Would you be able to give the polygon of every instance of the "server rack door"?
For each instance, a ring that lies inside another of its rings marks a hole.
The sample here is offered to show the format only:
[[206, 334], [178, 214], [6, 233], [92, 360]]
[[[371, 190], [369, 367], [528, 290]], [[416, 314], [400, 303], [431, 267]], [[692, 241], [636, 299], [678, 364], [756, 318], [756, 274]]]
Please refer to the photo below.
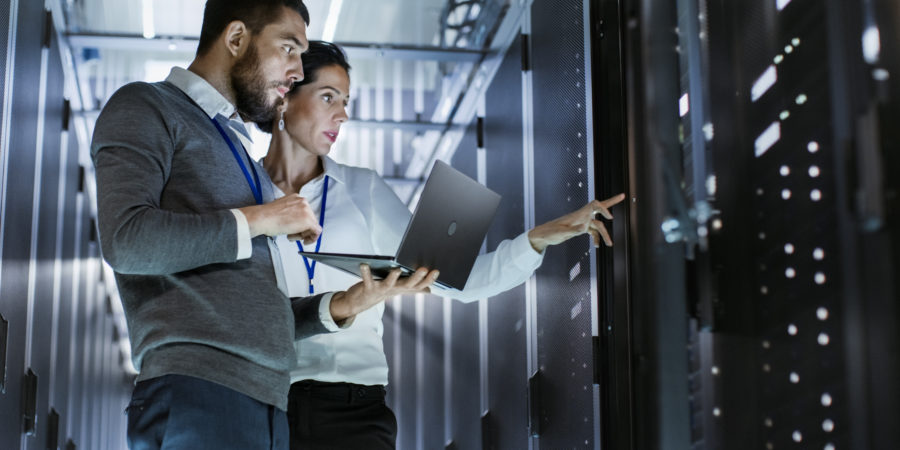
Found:
[[676, 30], [676, 8], [673, 2], [631, 1], [622, 3], [622, 44], [626, 77], [625, 92], [628, 140], [628, 189], [632, 200], [629, 210], [629, 279], [631, 319], [628, 332], [628, 355], [633, 361], [630, 393], [633, 406], [630, 432], [633, 448], [682, 449], [690, 443], [690, 406], [688, 402], [687, 336], [688, 318], [685, 296], [685, 246], [682, 239], [674, 235], [666, 239], [662, 232], [662, 223], [689, 226], [680, 187], [681, 174], [678, 117], [679, 84], [676, 34], [664, 30]]
[[416, 394], [418, 390], [418, 383], [416, 371], [417, 357], [416, 348], [417, 344], [416, 337], [418, 325], [416, 321], [417, 304], [414, 296], [405, 296], [399, 299], [394, 299], [394, 303], [400, 303], [399, 334], [395, 334], [394, 339], [399, 339], [400, 365], [392, 368], [395, 373], [397, 384], [393, 385], [396, 403], [392, 405], [398, 422], [397, 447], [403, 449], [416, 448], [416, 427], [418, 414], [417, 409]]
[[17, 2], [16, 22], [9, 27], [15, 39], [14, 58], [10, 64], [7, 83], [13, 83], [14, 88], [4, 99], [5, 114], [15, 114], [9, 119], [8, 144], [6, 148], [5, 189], [3, 200], [2, 219], [2, 267], [0, 271], [0, 313], [8, 322], [8, 339], [6, 391], [0, 404], [0, 446], [11, 449], [19, 448], [23, 431], [22, 408], [22, 382], [28, 367], [24, 367], [27, 327], [27, 307], [32, 214], [33, 208], [35, 153], [37, 141], [38, 101], [42, 30], [45, 17], [41, 2]]
[[[585, 41], [584, 2], [580, 0], [536, 1], [532, 8], [532, 50], [534, 125], [534, 196], [535, 223], [542, 223], [577, 209], [592, 199], [592, 148], [588, 148], [588, 127], [585, 64]], [[537, 273], [537, 356], [539, 375], [532, 383], [539, 383], [532, 404], [538, 409], [540, 445], [545, 448], [596, 448], [593, 386], [594, 378], [592, 310], [596, 295], [592, 288], [593, 254], [589, 238], [585, 236], [548, 249], [543, 264]]]
[[449, 410], [452, 416], [450, 420], [449, 441], [455, 449], [481, 448], [481, 415], [479, 381], [480, 376], [478, 326], [479, 322], [478, 304], [454, 302], [451, 307], [452, 318], [451, 367], [451, 397], [445, 400], [451, 403]]
[[[631, 335], [631, 298], [629, 282], [629, 212], [632, 202], [632, 193], [627, 192], [628, 196], [619, 209], [615, 211], [615, 221], [606, 225], [615, 244], [612, 249], [596, 253], [598, 302], [595, 368], [599, 416], [596, 420], [599, 430], [599, 448], [627, 449], [632, 447], [632, 403], [631, 388], [632, 364], [630, 343]], [[607, 198], [625, 190], [628, 184], [627, 124], [625, 111], [622, 30], [626, 25], [622, 19], [621, 2], [617, 0], [591, 0], [589, 7], [589, 37], [586, 43], [590, 50], [589, 111], [593, 121], [594, 189], [596, 198]]]
[[72, 440], [77, 445], [85, 445], [83, 426], [87, 419], [85, 393], [88, 380], [84, 369], [88, 363], [86, 348], [86, 343], [88, 339], [88, 311], [90, 300], [89, 295], [92, 291], [90, 284], [95, 282], [90, 272], [91, 236], [92, 222], [84, 194], [81, 193], [76, 218], [76, 240], [75, 285], [74, 294], [76, 300], [73, 304], [74, 325], [72, 331], [70, 353], [70, 364], [69, 405], [67, 417], [67, 438]]
[[[449, 332], [451, 336], [450, 351], [450, 397], [444, 400], [449, 403], [450, 414], [449, 429], [446, 433], [449, 437], [447, 444], [448, 448], [463, 449], [481, 447], [481, 395], [480, 382], [483, 368], [480, 361], [479, 314], [479, 304], [454, 301], [450, 305], [451, 323]], [[477, 156], [474, 150], [477, 146], [477, 132], [475, 124], [471, 124], [468, 128], [458, 150], [454, 155], [451, 162], [453, 167], [471, 177], [477, 180]]]
[[[844, 311], [841, 293], [845, 281], [839, 263], [841, 256], [837, 201], [839, 186], [833, 159], [835, 150], [830, 113], [835, 104], [829, 90], [829, 31], [820, 25], [828, 20], [826, 2], [795, 1], [788, 4], [746, 4], [723, 7], [726, 23], [714, 24], [715, 38], [734, 42], [735, 86], [741, 94], [735, 98], [735, 142], [714, 147], [723, 190], [751, 193], [746, 212], [736, 212], [737, 204], [723, 205], [723, 221], [732, 226], [716, 238], [724, 245], [712, 249], [722, 258], [724, 267], [731, 267], [748, 274], [752, 288], [745, 293], [735, 292], [724, 277], [720, 283], [723, 313], [712, 334], [715, 362], [722, 372], [721, 414], [743, 414], [739, 411], [756, 411], [746, 422], [754, 423], [753, 440], [739, 440], [727, 429], [709, 443], [736, 448], [798, 445], [821, 447], [850, 446], [847, 410], [830, 406], [849, 403], [850, 397], [844, 380], [846, 356], [838, 343], [845, 340], [844, 330], [839, 324]], [[742, 259], [723, 251], [734, 239], [752, 243]], [[756, 338], [752, 340], [728, 338], [741, 331]], [[753, 356], [742, 360], [726, 357], [741, 352]], [[749, 386], [756, 392], [752, 400], [742, 393]], [[736, 27], [749, 34], [737, 35]], [[736, 421], [723, 421], [735, 428]]]
[[[523, 37], [519, 36], [512, 43], [485, 97], [485, 108], [483, 122], [483, 133], [487, 186], [502, 195], [502, 201], [487, 237], [487, 250], [492, 251], [503, 239], [511, 239], [524, 232], [523, 131], [523, 115], [521, 49]], [[525, 286], [519, 286], [487, 300], [487, 382], [488, 429], [486, 438], [492, 448], [527, 448], [527, 387], [528, 378], [526, 310]]]
[[[896, 428], [885, 423], [897, 417], [897, 403], [881, 401], [883, 394], [897, 393], [896, 373], [895, 354], [897, 335], [894, 271], [897, 257], [891, 246], [897, 227], [880, 210], [886, 202], [879, 180], [881, 176], [877, 103], [885, 101], [875, 61], [864, 61], [865, 25], [872, 22], [872, 2], [789, 1], [737, 3], [683, 1], [678, 3], [681, 65], [680, 78], [665, 70], [647, 70], [652, 76], [681, 81], [681, 93], [663, 91], [663, 103], [675, 104], [680, 94], [684, 100], [679, 127], [682, 189], [669, 189], [690, 200], [709, 193], [715, 204], [716, 219], [709, 230], [709, 254], [702, 239], [684, 238], [695, 258], [686, 273], [693, 317], [690, 334], [693, 448], [778, 448], [789, 446], [824, 448], [879, 448], [896, 444]], [[705, 185], [689, 180], [697, 174], [696, 155], [709, 155], [714, 174]], [[686, 33], [698, 33], [708, 47], [694, 50]], [[699, 126], [696, 106], [710, 107], [709, 122]], [[693, 69], [694, 58], [705, 58], [709, 75]], [[685, 26], [684, 20], [699, 17], [709, 28]]]
[[53, 369], [50, 357], [53, 316], [53, 299], [55, 287], [55, 276], [59, 198], [59, 176], [64, 82], [58, 43], [54, 34], [50, 34], [50, 47], [44, 50], [41, 76], [43, 99], [43, 120], [39, 123], [40, 149], [34, 155], [36, 162], [33, 184], [36, 188], [34, 217], [29, 218], [34, 224], [31, 245], [34, 250], [35, 270], [29, 283], [33, 283], [32, 292], [32, 305], [33, 311], [29, 327], [31, 346], [30, 366], [38, 376], [36, 417], [38, 422], [36, 435], [28, 441], [44, 445], [47, 440], [47, 429], [46, 424], [49, 412], [49, 390]]
[[74, 326], [73, 319], [77, 319], [75, 269], [75, 252], [77, 243], [76, 226], [79, 183], [78, 144], [67, 131], [63, 149], [63, 167], [65, 183], [63, 187], [62, 206], [62, 239], [60, 251], [59, 286], [59, 301], [55, 344], [56, 348], [56, 358], [54, 364], [54, 381], [50, 401], [52, 406], [60, 414], [59, 427], [59, 442], [64, 443], [69, 431], [68, 425], [70, 421], [70, 392], [72, 388], [73, 372], [71, 366], [73, 334]]
[[420, 358], [418, 362], [417, 375], [418, 381], [417, 408], [420, 412], [417, 429], [418, 440], [416, 448], [443, 448], [445, 444], [444, 371], [444, 309], [443, 298], [431, 295], [421, 295], [418, 300], [420, 308], [419, 313], [421, 319], [417, 351]]

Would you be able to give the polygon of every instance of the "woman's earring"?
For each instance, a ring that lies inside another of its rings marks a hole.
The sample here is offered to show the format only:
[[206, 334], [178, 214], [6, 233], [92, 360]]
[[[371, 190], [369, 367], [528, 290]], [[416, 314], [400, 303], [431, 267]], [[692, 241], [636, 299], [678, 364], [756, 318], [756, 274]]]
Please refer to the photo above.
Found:
[[278, 129], [282, 131], [285, 129], [284, 114], [284, 113], [282, 110], [278, 124]]

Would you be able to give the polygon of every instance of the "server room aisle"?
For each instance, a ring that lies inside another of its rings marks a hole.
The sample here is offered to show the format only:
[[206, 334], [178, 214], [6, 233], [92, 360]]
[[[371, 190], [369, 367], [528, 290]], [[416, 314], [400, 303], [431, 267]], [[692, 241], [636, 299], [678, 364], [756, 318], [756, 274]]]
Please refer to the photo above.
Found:
[[[428, 294], [389, 300], [383, 318], [383, 342], [389, 368], [386, 402], [398, 419], [397, 449], [471, 449], [738, 450], [751, 449], [892, 450], [900, 447], [900, 179], [900, 44], [900, 7], [895, 0], [761, 0], [750, 2], [687, 0], [305, 0], [312, 18], [307, 36], [337, 42], [346, 50], [352, 67], [349, 118], [330, 154], [339, 162], [374, 169], [412, 209], [433, 163], [441, 159], [504, 196], [485, 243], [485, 249], [598, 198], [627, 193], [608, 225], [615, 246], [594, 249], [586, 235], [547, 249], [542, 266], [526, 283], [491, 298], [465, 303]], [[130, 81], [162, 81], [174, 65], [185, 67], [195, 54], [205, 0], [0, 0], [0, 105], [0, 449], [125, 449], [127, 403], [136, 377], [123, 310], [111, 269], [99, 254], [95, 176], [88, 150], [94, 122], [111, 93]], [[269, 137], [253, 129], [253, 157], [265, 154]]]

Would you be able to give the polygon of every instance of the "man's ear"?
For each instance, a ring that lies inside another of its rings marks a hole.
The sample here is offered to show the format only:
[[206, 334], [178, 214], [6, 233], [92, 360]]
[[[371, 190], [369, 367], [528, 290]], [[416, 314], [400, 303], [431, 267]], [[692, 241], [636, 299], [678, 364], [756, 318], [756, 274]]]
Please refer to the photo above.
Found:
[[250, 42], [250, 35], [249, 30], [244, 22], [236, 20], [229, 23], [226, 27], [222, 35], [226, 48], [234, 57], [238, 57], [248, 46]]

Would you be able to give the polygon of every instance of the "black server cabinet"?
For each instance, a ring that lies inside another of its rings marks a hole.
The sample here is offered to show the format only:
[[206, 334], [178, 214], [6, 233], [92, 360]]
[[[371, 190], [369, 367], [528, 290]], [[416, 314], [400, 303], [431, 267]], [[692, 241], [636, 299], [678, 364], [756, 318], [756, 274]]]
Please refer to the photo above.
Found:
[[[788, 0], [765, 2], [711, 2], [688, 0], [667, 5], [646, 1], [621, 2], [626, 74], [631, 186], [639, 197], [633, 211], [634, 266], [649, 272], [657, 293], [635, 285], [632, 356], [645, 360], [635, 367], [631, 434], [636, 449], [682, 440], [688, 430], [692, 448], [894, 448], [898, 440], [898, 323], [896, 278], [898, 233], [895, 158], [898, 93], [892, 70], [897, 68], [896, 43], [897, 16], [894, 2], [855, 2]], [[671, 298], [687, 299], [666, 321], [642, 311], [646, 306], [661, 305], [661, 286], [669, 287]], [[647, 377], [646, 367], [681, 378], [691, 395], [683, 395]], [[687, 337], [687, 352], [662, 352], [666, 335]], [[642, 206], [640, 196], [656, 192], [660, 198]], [[881, 52], [874, 44], [880, 29]]]
[[[731, 61], [728, 67], [712, 66], [724, 76], [712, 85], [714, 127], [724, 133], [711, 141], [710, 149], [719, 185], [723, 230], [713, 233], [710, 244], [718, 290], [708, 348], [696, 350], [712, 355], [704, 395], [716, 398], [715, 409], [707, 412], [707, 449], [717, 445], [732, 448], [782, 447], [796, 445], [824, 448], [888, 448], [896, 443], [896, 427], [882, 421], [897, 421], [897, 406], [879, 400], [897, 392], [897, 372], [896, 359], [896, 328], [896, 255], [890, 253], [892, 225], [878, 210], [883, 208], [883, 186], [876, 182], [892, 169], [881, 165], [878, 123], [869, 111], [879, 85], [877, 64], [865, 61], [862, 52], [872, 3], [795, 1], [709, 5], [710, 62]], [[737, 441], [735, 436], [744, 434], [754, 438]]]

